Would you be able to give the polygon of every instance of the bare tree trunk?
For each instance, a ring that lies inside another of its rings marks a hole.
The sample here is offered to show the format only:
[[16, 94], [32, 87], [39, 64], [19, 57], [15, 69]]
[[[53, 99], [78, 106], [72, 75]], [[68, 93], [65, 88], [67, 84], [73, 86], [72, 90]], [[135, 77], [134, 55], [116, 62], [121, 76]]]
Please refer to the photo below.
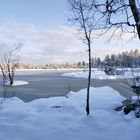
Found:
[[91, 50], [90, 41], [88, 41], [88, 43], [89, 51], [88, 49], [89, 55], [89, 69], [88, 80], [87, 93], [86, 106], [86, 110], [88, 116], [90, 113], [90, 108], [89, 101], [90, 91], [91, 77]]
[[11, 86], [13, 83], [13, 77], [11, 76], [11, 72], [8, 72], [8, 73], [10, 84]]
[[136, 26], [139, 39], [140, 39], [140, 13], [136, 5], [136, 0], [129, 0], [130, 5], [132, 13], [133, 13], [134, 19], [136, 23]]
[[10, 61], [11, 61], [9, 57], [9, 59], [7, 65], [8, 73], [10, 84], [11, 86], [13, 83], [13, 79], [11, 75], [11, 74]]
[[5, 84], [7, 80], [6, 79], [6, 78], [2, 65], [0, 64], [1, 71], [3, 76], [3, 83]]
[[15, 83], [14, 82], [14, 78], [15, 72], [14, 68], [12, 68], [11, 79], [11, 84]]
[[83, 38], [82, 36], [83, 43], [88, 47], [88, 51], [89, 63], [88, 61], [89, 66], [87, 67], [89, 67], [88, 72], [89, 72], [88, 77], [87, 89], [86, 108], [86, 112], [88, 116], [90, 113], [90, 107], [89, 103], [90, 93], [91, 75], [91, 39], [92, 31], [94, 27], [94, 22], [92, 13], [92, 9], [89, 6], [89, 1], [85, 0], [68, 0], [68, 2], [69, 2], [72, 13], [72, 17], [70, 18], [70, 22], [71, 22], [75, 25], [77, 25], [78, 29], [78, 31], [82, 34]]
[[14, 81], [13, 77], [10, 77], [10, 85], [13, 85], [13, 81]]

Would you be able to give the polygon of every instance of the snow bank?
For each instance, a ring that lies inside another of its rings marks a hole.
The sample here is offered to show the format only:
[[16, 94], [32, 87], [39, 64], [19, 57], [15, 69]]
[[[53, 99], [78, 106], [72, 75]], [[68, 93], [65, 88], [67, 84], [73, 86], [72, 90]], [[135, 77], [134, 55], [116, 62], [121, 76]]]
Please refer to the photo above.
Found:
[[0, 114], [0, 140], [10, 140], [11, 138], [14, 140], [94, 140], [138, 140], [140, 136], [139, 129], [140, 131], [140, 120], [135, 118], [132, 113], [126, 116], [121, 112], [115, 112], [113, 109], [121, 104], [121, 101], [125, 99], [116, 91], [109, 87], [103, 87], [101, 88], [91, 88], [90, 100], [91, 108], [91, 115], [86, 116], [85, 109], [86, 89], [81, 90], [77, 93], [71, 92], [68, 95], [69, 98], [61, 97], [57, 97], [45, 99], [40, 99], [27, 103], [22, 102], [21, 100], [15, 97], [7, 99], [5, 101], [1, 98], [3, 104], [1, 106], [2, 108]]
[[[11, 85], [13, 86], [25, 85], [29, 83], [25, 81], [23, 81], [15, 80], [13, 84]], [[10, 85], [10, 81], [9, 80], [8, 82], [4, 84], [7, 86], [9, 86]]]
[[[133, 76], [131, 72], [129, 71], [130, 72], [125, 72], [125, 75], [106, 75], [104, 71], [92, 71], [91, 76], [92, 79], [122, 79], [133, 78]], [[88, 77], [88, 72], [74, 72], [70, 73], [65, 73], [61, 75], [63, 76], [75, 78], [83, 78], [87, 79]], [[136, 72], [135, 71], [134, 76], [140, 76], [140, 72]]]

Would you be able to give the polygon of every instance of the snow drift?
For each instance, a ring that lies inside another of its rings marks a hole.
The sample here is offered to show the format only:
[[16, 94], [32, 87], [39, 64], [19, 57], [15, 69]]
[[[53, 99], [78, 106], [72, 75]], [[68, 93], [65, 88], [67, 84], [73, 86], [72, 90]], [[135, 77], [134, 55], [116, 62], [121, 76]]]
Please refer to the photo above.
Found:
[[91, 115], [87, 116], [85, 111], [86, 97], [86, 89], [81, 90], [77, 93], [71, 92], [68, 94], [68, 98], [64, 97], [56, 97], [45, 99], [38, 99], [28, 103], [25, 103], [19, 99], [15, 97], [7, 99], [4, 102], [3, 98], [0, 99], [2, 104], [1, 103], [0, 120], [0, 140], [10, 140], [11, 138], [14, 140], [94, 140], [138, 140], [140, 136], [139, 129], [140, 131], [140, 120], [134, 117], [133, 112], [125, 116], [122, 112], [118, 112], [114, 111], [114, 108], [119, 106], [124, 99], [118, 92], [113, 89], [109, 87], [102, 87], [100, 88], [91, 88], [90, 101], [91, 111]]

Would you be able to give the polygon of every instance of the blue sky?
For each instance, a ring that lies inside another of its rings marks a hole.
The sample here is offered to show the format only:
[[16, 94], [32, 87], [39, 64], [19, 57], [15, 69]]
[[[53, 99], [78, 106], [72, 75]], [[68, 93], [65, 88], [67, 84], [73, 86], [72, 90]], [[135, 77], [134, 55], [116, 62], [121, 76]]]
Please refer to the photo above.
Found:
[[[73, 63], [78, 61], [87, 60], [87, 55], [86, 51], [87, 49], [82, 43], [77, 34], [76, 30], [68, 26], [67, 21], [67, 16], [69, 12], [67, 5], [66, 0], [0, 0], [0, 42], [0, 52], [1, 56], [8, 50], [12, 49], [16, 43], [22, 42], [24, 45], [21, 50], [20, 53], [22, 60], [22, 62], [27, 63], [41, 64], [54, 63], [62, 63], [69, 62]], [[116, 40], [113, 40], [108, 44], [105, 39], [109, 36], [109, 32], [108, 34], [98, 40], [94, 40], [92, 46], [93, 50], [91, 55], [103, 57], [109, 53], [116, 53], [122, 51], [138, 48], [140, 44], [137, 38], [128, 42], [123, 42], [123, 46], [120, 42], [118, 45]], [[123, 38], [129, 38], [129, 33]]]
[[66, 10], [66, 1], [64, 0], [0, 0], [0, 8], [1, 10], [0, 15], [0, 19], [3, 20], [14, 20], [22, 22], [27, 24], [36, 26], [38, 28], [56, 28], [66, 23], [65, 18], [66, 18], [65, 14], [67, 13]]

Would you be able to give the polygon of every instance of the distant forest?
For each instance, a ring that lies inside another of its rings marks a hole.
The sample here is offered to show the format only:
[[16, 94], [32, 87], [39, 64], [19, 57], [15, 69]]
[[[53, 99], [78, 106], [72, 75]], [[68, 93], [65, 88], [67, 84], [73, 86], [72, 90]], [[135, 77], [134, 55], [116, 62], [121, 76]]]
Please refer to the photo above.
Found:
[[[111, 67], [131, 67], [136, 68], [140, 67], [140, 51], [138, 49], [134, 49], [136, 50], [127, 51], [117, 54], [106, 55], [106, 56], [102, 61], [100, 57], [94, 58], [93, 56], [92, 58], [92, 62], [91, 60], [92, 66], [92, 68], [104, 68], [108, 66]], [[72, 64], [71, 64], [67, 62], [63, 64], [51, 64], [41, 65], [25, 64], [20, 63], [19, 65], [19, 69], [64, 69], [81, 68], [88, 68], [88, 63], [84, 61], [79, 62]]]
[[[132, 50], [128, 52], [128, 51], [123, 52], [116, 55], [117, 54], [106, 55], [106, 56], [103, 61], [102, 59], [101, 61], [100, 57], [96, 58], [93, 57], [92, 60], [92, 67], [96, 67], [94, 68], [101, 67], [107, 67], [105, 66], [114, 67], [131, 67], [136, 68], [140, 67], [140, 53], [138, 49], [134, 49], [136, 50]], [[83, 67], [87, 65], [84, 61], [82, 62], [78, 62], [78, 67]]]

